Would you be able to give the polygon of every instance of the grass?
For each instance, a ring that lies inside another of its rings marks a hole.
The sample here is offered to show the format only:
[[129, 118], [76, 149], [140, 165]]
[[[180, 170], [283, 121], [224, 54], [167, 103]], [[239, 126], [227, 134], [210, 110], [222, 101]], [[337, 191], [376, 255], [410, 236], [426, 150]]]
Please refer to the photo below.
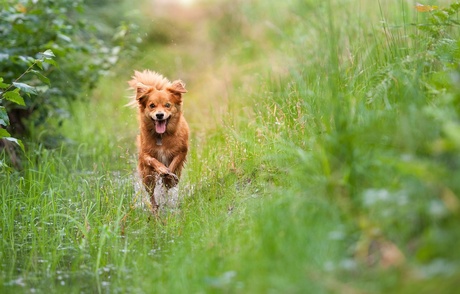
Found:
[[[26, 150], [23, 172], [2, 166], [0, 194], [1, 198], [0, 292], [139, 293], [368, 293], [416, 293], [425, 292], [450, 293], [458, 286], [460, 255], [455, 249], [459, 238], [459, 131], [458, 44], [456, 6], [450, 6], [453, 12], [416, 13], [405, 1], [377, 4], [364, 1], [304, 1], [266, 2], [224, 1], [175, 11], [182, 20], [177, 26], [191, 33], [178, 42], [145, 45], [137, 58], [124, 64], [111, 76], [103, 79], [89, 101], [72, 104], [72, 118], [61, 127], [69, 141], [53, 151], [31, 143]], [[136, 119], [134, 110], [122, 106], [126, 103], [125, 83], [133, 69], [151, 68], [187, 82], [186, 115], [192, 129], [191, 148], [180, 192], [184, 197], [180, 210], [164, 212], [160, 220], [150, 219], [148, 211], [138, 208], [139, 196], [134, 187]], [[449, 3], [438, 1], [439, 8], [449, 8]], [[161, 22], [161, 15], [146, 15]]]

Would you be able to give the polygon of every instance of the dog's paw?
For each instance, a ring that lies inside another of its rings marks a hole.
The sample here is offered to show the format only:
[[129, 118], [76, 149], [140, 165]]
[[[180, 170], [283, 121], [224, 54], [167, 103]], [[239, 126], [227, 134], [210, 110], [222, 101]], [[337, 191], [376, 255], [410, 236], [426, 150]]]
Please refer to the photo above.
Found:
[[174, 174], [169, 172], [162, 175], [163, 179], [163, 181], [165, 185], [168, 189], [173, 187], [177, 185], [179, 181], [179, 178]]
[[161, 166], [157, 168], [157, 172], [162, 176], [164, 176], [168, 174], [170, 174], [170, 170], [166, 167], [165, 166]]

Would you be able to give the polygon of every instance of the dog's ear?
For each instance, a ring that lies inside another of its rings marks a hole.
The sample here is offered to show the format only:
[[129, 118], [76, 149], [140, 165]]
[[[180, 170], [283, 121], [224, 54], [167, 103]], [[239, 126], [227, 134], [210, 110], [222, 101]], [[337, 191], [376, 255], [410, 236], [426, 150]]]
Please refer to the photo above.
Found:
[[182, 93], [186, 93], [187, 91], [185, 88], [185, 84], [184, 82], [180, 80], [175, 80], [177, 81], [173, 81], [166, 89], [170, 92], [180, 97]]
[[136, 99], [141, 105], [145, 97], [147, 97], [147, 95], [153, 91], [153, 87], [148, 86], [142, 83], [138, 82], [135, 87], [136, 91]]
[[181, 105], [182, 103], [182, 94], [187, 92], [187, 90], [185, 88], [185, 83], [180, 80], [176, 80], [169, 84], [170, 85], [166, 87], [166, 90], [170, 92], [174, 98], [173, 99], [174, 103], [177, 105]]

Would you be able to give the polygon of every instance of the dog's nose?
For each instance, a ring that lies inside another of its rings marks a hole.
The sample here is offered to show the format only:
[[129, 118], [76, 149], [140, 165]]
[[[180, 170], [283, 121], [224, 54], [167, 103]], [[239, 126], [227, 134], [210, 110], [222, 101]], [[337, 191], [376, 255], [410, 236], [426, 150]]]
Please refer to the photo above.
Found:
[[157, 113], [156, 116], [156, 118], [161, 120], [162, 119], [164, 118], [164, 113]]

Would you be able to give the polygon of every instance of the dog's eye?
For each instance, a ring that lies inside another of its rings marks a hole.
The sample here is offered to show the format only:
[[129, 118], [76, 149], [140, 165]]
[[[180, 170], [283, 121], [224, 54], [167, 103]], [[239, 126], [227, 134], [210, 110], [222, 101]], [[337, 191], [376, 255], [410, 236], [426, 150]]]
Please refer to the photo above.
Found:
[[171, 104], [170, 103], [166, 103], [165, 106], [166, 108], [170, 108], [171, 106]]
[[152, 109], [155, 108], [155, 104], [152, 103], [148, 106]]

